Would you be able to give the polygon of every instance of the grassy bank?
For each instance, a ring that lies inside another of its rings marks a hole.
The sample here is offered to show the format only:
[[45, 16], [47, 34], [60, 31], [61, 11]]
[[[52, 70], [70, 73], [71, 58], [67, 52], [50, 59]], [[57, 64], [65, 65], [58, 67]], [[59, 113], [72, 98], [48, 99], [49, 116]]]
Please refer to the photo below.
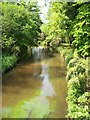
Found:
[[17, 61], [17, 56], [13, 54], [12, 55], [8, 54], [3, 54], [2, 59], [2, 72], [4, 73], [8, 70], [12, 68], [16, 65]]
[[89, 108], [90, 101], [90, 97], [89, 99], [90, 93], [88, 92], [87, 91], [87, 82], [89, 74], [90, 73], [88, 67], [88, 58], [84, 59], [85, 58], [80, 58], [77, 53], [77, 50], [69, 49], [66, 47], [61, 47], [60, 46], [59, 51], [61, 51], [62, 55], [64, 56], [67, 69], [67, 74], [66, 78], [67, 82], [68, 92], [67, 98], [68, 110], [67, 110], [68, 112], [67, 117], [70, 118], [75, 118], [79, 120], [83, 119], [88, 120], [90, 119], [90, 114], [89, 116], [90, 110], [90, 106]]

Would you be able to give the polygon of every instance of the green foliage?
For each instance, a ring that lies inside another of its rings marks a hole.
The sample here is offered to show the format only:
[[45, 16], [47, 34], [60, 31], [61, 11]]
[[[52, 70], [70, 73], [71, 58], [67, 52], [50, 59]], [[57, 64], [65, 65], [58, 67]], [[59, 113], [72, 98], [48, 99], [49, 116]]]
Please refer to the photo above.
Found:
[[85, 91], [87, 91], [87, 80], [90, 74], [89, 66], [88, 64], [89, 58], [87, 57], [86, 59], [82, 58], [81, 59], [78, 55], [78, 53], [77, 49], [73, 50], [74, 49], [70, 49], [70, 50], [65, 47], [60, 46], [59, 49], [60, 52], [64, 54], [67, 70], [67, 75], [66, 77], [68, 90], [67, 99], [67, 103], [68, 107], [67, 110], [68, 112], [66, 117], [69, 118], [77, 119], [80, 120], [84, 120], [82, 119], [89, 120], [90, 118], [90, 114], [89, 116], [90, 110], [90, 106], [89, 108], [90, 100], [90, 93]]
[[64, 42], [64, 43], [68, 43], [73, 46], [73, 48], [77, 49], [79, 56], [85, 57], [90, 56], [90, 26], [89, 28], [90, 24], [90, 4], [87, 2], [59, 2], [59, 0], [56, 1], [58, 2], [52, 2], [48, 14], [48, 18], [49, 22], [41, 27], [41, 30], [47, 35], [46, 40], [50, 45], [50, 47], [55, 47], [55, 48], [59, 46], [60, 45]]
[[[88, 68], [88, 62], [87, 57], [90, 56], [90, 25], [90, 4], [87, 2], [71, 2], [73, 3], [67, 2], [59, 2], [59, 0], [56, 1], [58, 2], [52, 2], [48, 14], [48, 18], [49, 22], [45, 24], [44, 23], [41, 27], [42, 32], [44, 32], [46, 38], [42, 43], [50, 48], [51, 51], [54, 50], [62, 44], [60, 43], [69, 43], [74, 48], [68, 51], [70, 52], [65, 52], [64, 48], [60, 48], [60, 52], [62, 49], [64, 54], [67, 67], [67, 75], [68, 95], [67, 99], [68, 107], [68, 113], [67, 117], [72, 118], [82, 119], [89, 120], [90, 118], [90, 108], [88, 107], [89, 103], [89, 99], [88, 99], [90, 95], [86, 90], [86, 84], [89, 73], [90, 75], [90, 71]], [[10, 53], [10, 55], [6, 56], [3, 55], [2, 61], [3, 63], [3, 71], [4, 71], [10, 68], [15, 64], [17, 60], [15, 55], [25, 55], [24, 52], [28, 50], [26, 49], [30, 46], [37, 44], [38, 42], [39, 33], [41, 32], [39, 28], [41, 24], [40, 18], [38, 13], [39, 11], [35, 4], [29, 3], [27, 6], [25, 3], [21, 3], [19, 6], [14, 4], [4, 3], [2, 5], [2, 14], [1, 12], [3, 24], [2, 25], [2, 33], [3, 51], [6, 55], [6, 53]], [[16, 108], [19, 110], [14, 112], [15, 116], [18, 116], [21, 112], [22, 108], [24, 113], [23, 116], [26, 116], [26, 113], [22, 105]], [[81, 57], [85, 57], [87, 59], [79, 58]]]
[[27, 46], [31, 45], [35, 45], [37, 43], [39, 35], [40, 30], [39, 28], [41, 24], [41, 21], [39, 17], [39, 10], [35, 4], [33, 5], [30, 1], [30, 4], [29, 2], [27, 6], [25, 3], [20, 4], [19, 6], [15, 4], [7, 3], [0, 3], [2, 6], [2, 14], [1, 12], [2, 18], [2, 36], [3, 48], [3, 52], [16, 53], [14, 54], [21, 52], [19, 51], [23, 49], [23, 46], [29, 47]]
[[9, 69], [12, 68], [13, 68], [13, 67], [17, 62], [17, 57], [14, 55], [3, 55], [2, 58], [2, 72], [4, 72]]
[[[16, 63], [17, 59], [21, 59], [26, 58], [28, 53], [28, 49], [29, 47], [37, 44], [39, 39], [39, 33], [41, 32], [40, 28], [41, 22], [39, 15], [39, 8], [38, 10], [36, 2], [31, 2], [31, 1], [27, 3], [29, 4], [24, 4], [26, 3], [22, 2], [18, 5], [14, 3], [8, 2], [0, 2], [0, 4], [2, 7], [1, 15], [2, 25], [2, 51], [4, 55], [3, 54], [2, 63], [3, 64], [2, 67], [3, 71], [5, 71], [10, 68]], [[18, 57], [16, 59], [16, 56], [20, 56]]]
[[73, 43], [77, 49], [79, 54], [80, 55], [84, 57], [85, 56], [89, 56], [90, 54], [90, 39], [89, 41], [90, 37], [90, 26], [89, 28], [90, 24], [90, 4], [88, 3], [83, 3], [85, 4], [81, 4], [81, 5], [78, 9], [78, 13], [74, 22], [73, 33], [74, 38], [75, 38], [73, 42]]
[[89, 113], [90, 111], [90, 109], [88, 105], [89, 105], [89, 94], [90, 93], [86, 92], [86, 88], [88, 75], [88, 59], [81, 59], [77, 57], [78, 58], [74, 58], [70, 60], [67, 66], [67, 77], [66, 77], [68, 81], [67, 80], [68, 94], [67, 98], [68, 108], [68, 112], [67, 117], [81, 119], [79, 120], [83, 119], [87, 119], [86, 120], [90, 119]]
[[58, 44], [59, 46], [61, 42], [66, 42], [64, 41], [68, 42], [68, 37], [67, 24], [68, 18], [69, 20], [68, 16], [65, 15], [65, 10], [67, 3], [53, 2], [52, 2], [51, 6], [52, 6], [49, 10], [48, 14], [48, 18], [49, 22], [48, 23], [41, 26], [41, 30], [47, 35], [46, 39], [47, 43], [51, 46], [50, 47], [54, 48], [54, 49], [58, 47]]
[[86, 92], [80, 96], [77, 101], [77, 104], [72, 102], [73, 101], [68, 101], [68, 109], [69, 113], [68, 111], [68, 117], [73, 118], [75, 118], [79, 120], [83, 119], [88, 120], [90, 119], [89, 111], [90, 113], [89, 102], [90, 102], [88, 98], [89, 98], [90, 94], [89, 92]]
[[67, 65], [68, 65], [69, 62], [72, 58], [73, 60], [74, 55], [73, 57], [74, 53], [74, 52], [71, 48], [71, 51], [70, 49], [65, 57], [66, 66]]

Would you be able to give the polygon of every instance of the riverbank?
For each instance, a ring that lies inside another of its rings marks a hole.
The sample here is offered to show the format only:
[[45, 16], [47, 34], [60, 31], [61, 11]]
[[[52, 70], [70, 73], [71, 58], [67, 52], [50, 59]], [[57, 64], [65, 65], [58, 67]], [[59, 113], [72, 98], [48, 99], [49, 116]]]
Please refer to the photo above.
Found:
[[90, 108], [89, 106], [90, 102], [90, 94], [87, 89], [88, 89], [87, 86], [88, 84], [87, 83], [90, 72], [88, 66], [88, 58], [84, 59], [85, 58], [80, 58], [77, 53], [77, 50], [73, 50], [73, 49], [70, 50], [66, 47], [60, 47], [59, 50], [62, 54], [62, 56], [64, 56], [66, 64], [67, 70], [67, 74], [66, 78], [67, 82], [68, 92], [67, 98], [68, 110], [67, 108], [68, 113], [66, 117], [69, 118], [74, 118], [79, 120], [83, 119], [88, 120], [90, 119], [90, 114], [89, 116]]
[[[24, 52], [23, 50], [24, 53], [20, 55], [15, 54], [11, 54], [3, 53], [2, 56], [2, 68], [1, 66], [2, 71], [1, 69], [2, 73], [5, 73], [10, 70], [14, 68], [18, 63], [18, 62], [23, 61], [27, 61], [31, 58], [34, 53], [35, 49], [37, 49], [36, 53], [38, 50], [41, 50], [45, 52], [46, 55], [47, 53], [47, 56], [53, 56], [53, 53], [55, 52], [50, 51], [48, 47], [42, 46], [44, 47], [40, 46], [35, 46], [31, 47], [28, 47], [27, 51]], [[20, 57], [21, 56], [23, 57]]]
[[2, 73], [4, 73], [9, 70], [13, 68], [14, 68], [17, 63], [18, 59], [16, 55], [12, 54], [12, 55], [7, 54], [6, 56], [5, 53], [2, 57]]
[[[32, 53], [32, 47], [27, 47], [29, 48], [25, 51], [24, 52], [24, 53], [20, 55], [21, 54], [13, 54], [15, 53], [11, 54], [7, 53], [2, 53], [2, 57], [1, 55], [2, 61], [2, 65], [1, 70], [3, 74], [12, 69], [18, 64], [18, 62], [22, 61], [26, 61], [31, 57]], [[21, 58], [21, 56], [22, 56], [22, 57]]]

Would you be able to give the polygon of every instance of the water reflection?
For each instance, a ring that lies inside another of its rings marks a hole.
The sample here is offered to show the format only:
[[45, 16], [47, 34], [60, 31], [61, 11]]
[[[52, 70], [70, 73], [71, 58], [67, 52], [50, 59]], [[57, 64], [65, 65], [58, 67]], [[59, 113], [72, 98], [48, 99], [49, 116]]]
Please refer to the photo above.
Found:
[[43, 63], [42, 61], [42, 71], [41, 75], [43, 82], [42, 82], [41, 95], [46, 96], [54, 96], [55, 95], [55, 91], [50, 81], [48, 70], [48, 65]]
[[39, 46], [40, 47], [35, 47], [32, 49], [33, 59], [34, 62], [41, 61], [43, 58], [44, 60], [45, 54], [44, 50], [43, 52], [43, 47]]

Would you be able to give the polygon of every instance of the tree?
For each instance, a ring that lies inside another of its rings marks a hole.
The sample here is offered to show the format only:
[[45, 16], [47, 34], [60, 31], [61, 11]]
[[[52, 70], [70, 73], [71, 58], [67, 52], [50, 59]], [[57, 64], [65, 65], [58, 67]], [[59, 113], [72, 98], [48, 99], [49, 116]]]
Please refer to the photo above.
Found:
[[[3, 52], [7, 53], [8, 51], [11, 55], [13, 53], [17, 54], [21, 52], [22, 53], [21, 51], [25, 48], [26, 49], [27, 49], [29, 45], [30, 46], [37, 44], [39, 38], [40, 28], [41, 23], [42, 23], [39, 16], [39, 10], [36, 5], [37, 4], [32, 4], [31, 2], [26, 5], [25, 3], [21, 3], [19, 6], [15, 4], [10, 3], [6, 3], [6, 2], [4, 3], [0, 3], [1, 4], [2, 4], [2, 22], [3, 20], [2, 29], [2, 36], [3, 48]], [[25, 50], [24, 51], [25, 53]]]

